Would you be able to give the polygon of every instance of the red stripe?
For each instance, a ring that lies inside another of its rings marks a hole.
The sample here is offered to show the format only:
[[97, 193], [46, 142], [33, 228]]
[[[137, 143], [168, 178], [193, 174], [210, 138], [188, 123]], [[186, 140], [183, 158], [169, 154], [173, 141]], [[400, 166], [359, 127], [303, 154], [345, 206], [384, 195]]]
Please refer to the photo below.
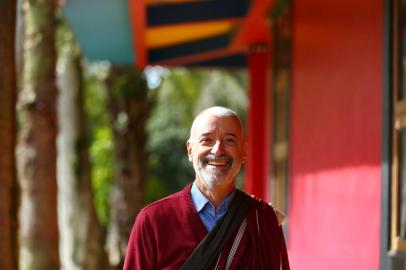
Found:
[[141, 0], [129, 0], [131, 26], [132, 29], [133, 45], [136, 57], [135, 61], [136, 63], [136, 67], [141, 70], [147, 65], [147, 55], [145, 41], [146, 17], [146, 12], [145, 1]]

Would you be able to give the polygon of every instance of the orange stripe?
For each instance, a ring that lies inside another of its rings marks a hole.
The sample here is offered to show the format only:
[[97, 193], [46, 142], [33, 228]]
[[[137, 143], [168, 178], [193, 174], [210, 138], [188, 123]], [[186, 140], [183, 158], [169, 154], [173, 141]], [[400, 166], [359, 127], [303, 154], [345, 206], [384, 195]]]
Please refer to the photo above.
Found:
[[221, 20], [205, 22], [192, 23], [178, 24], [167, 26], [162, 26], [158, 27], [148, 28], [146, 32], [146, 45], [149, 49], [160, 48], [174, 45], [197, 40], [207, 38], [213, 36], [224, 34], [231, 31], [241, 20], [232, 19], [230, 20]]

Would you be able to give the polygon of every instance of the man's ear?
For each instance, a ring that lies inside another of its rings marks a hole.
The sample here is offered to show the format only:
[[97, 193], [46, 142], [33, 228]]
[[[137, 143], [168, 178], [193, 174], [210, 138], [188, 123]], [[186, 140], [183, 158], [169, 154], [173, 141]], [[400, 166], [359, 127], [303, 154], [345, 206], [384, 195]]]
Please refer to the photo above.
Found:
[[242, 152], [242, 156], [241, 161], [242, 159], [242, 164], [245, 164], [247, 159], [247, 153], [248, 149], [247, 142], [245, 142], [243, 143]]
[[187, 151], [188, 154], [188, 158], [189, 162], [193, 162], [192, 155], [192, 149], [190, 141], [188, 140], [186, 143]]

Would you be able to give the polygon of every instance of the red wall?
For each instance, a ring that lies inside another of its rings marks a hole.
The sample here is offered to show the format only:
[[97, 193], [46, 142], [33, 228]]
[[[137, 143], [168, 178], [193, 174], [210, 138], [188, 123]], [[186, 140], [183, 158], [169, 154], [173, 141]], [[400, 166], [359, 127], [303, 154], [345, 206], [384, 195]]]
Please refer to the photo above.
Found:
[[381, 149], [381, 116], [383, 9], [381, 0], [358, 1], [350, 0], [293, 0], [293, 71], [291, 139], [291, 150], [288, 244], [292, 269], [324, 269], [333, 270], [354, 269], [379, 270]]

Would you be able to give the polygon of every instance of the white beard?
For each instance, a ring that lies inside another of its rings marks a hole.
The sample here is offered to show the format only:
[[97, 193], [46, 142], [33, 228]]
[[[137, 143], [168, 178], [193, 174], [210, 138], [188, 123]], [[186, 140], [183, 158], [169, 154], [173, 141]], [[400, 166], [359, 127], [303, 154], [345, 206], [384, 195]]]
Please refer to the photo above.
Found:
[[232, 169], [228, 167], [227, 173], [224, 173], [223, 169], [218, 168], [207, 165], [205, 166], [201, 165], [199, 161], [194, 161], [193, 164], [194, 169], [197, 175], [202, 181], [207, 189], [213, 189], [214, 187], [226, 182], [228, 178], [227, 177], [228, 172]]

